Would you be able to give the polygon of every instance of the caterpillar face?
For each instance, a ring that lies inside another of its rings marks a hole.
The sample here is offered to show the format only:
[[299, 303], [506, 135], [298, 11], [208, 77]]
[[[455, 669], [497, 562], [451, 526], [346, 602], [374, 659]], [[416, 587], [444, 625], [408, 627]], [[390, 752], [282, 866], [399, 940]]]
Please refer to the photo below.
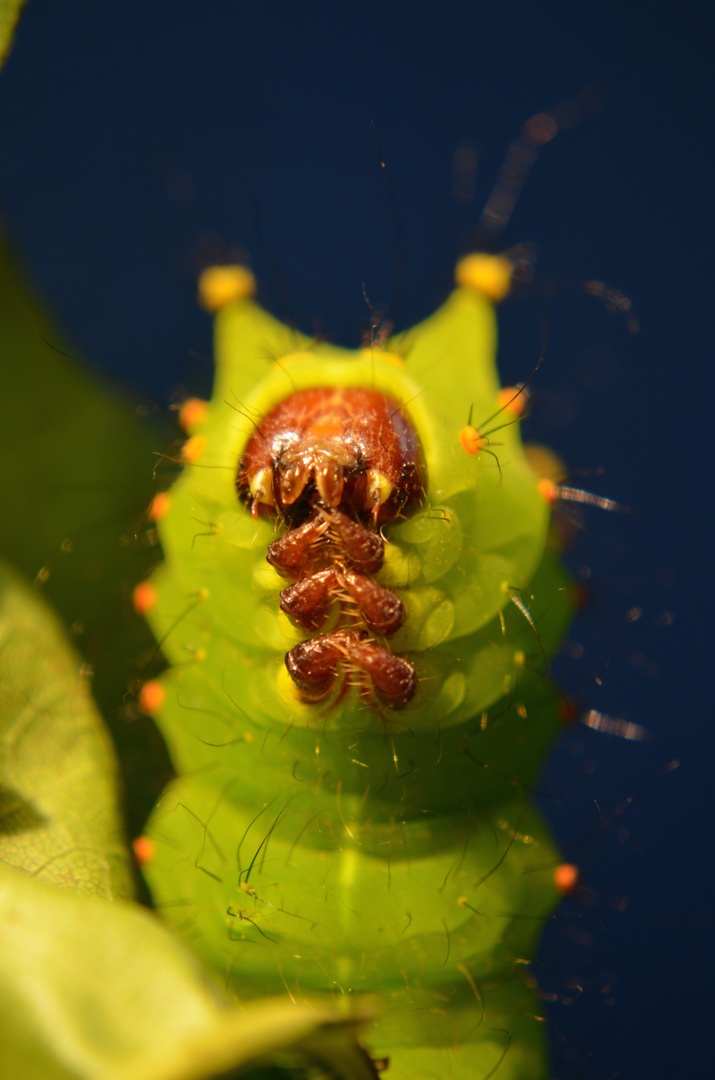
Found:
[[[217, 369], [214, 397], [189, 418], [184, 473], [164, 501], [158, 525], [166, 562], [153, 576], [149, 620], [171, 666], [145, 697], [168, 743], [179, 778], [165, 793], [149, 826], [157, 854], [145, 869], [157, 904], [242, 997], [284, 992], [342, 998], [368, 993], [381, 1019], [368, 1040], [377, 1057], [390, 1056], [393, 1075], [418, 1080], [447, 1075], [466, 1079], [500, 1068], [500, 1076], [544, 1076], [543, 1039], [521, 972], [558, 894], [556, 852], [527, 795], [545, 749], [558, 727], [559, 696], [546, 677], [543, 658], [556, 646], [571, 614], [571, 589], [548, 537], [549, 509], [508, 414], [517, 392], [501, 396], [494, 364], [495, 326], [492, 301], [468, 276], [435, 315], [403, 337], [353, 353], [301, 337], [266, 314], [241, 290], [219, 308], [216, 331]], [[499, 415], [499, 446], [471, 422]]]
[[338, 509], [359, 520], [371, 519], [373, 525], [392, 521], [419, 500], [424, 488], [418, 438], [399, 403], [372, 389], [351, 387], [340, 388], [320, 387], [291, 394], [262, 421], [249, 441], [239, 469], [237, 484], [239, 495], [248, 496], [254, 517], [258, 507], [276, 507], [294, 527], [314, 514], [316, 507]]

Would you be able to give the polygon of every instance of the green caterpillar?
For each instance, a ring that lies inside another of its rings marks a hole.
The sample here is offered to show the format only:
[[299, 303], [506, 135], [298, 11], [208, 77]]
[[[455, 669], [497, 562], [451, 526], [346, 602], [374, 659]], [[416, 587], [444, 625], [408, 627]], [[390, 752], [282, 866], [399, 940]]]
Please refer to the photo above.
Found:
[[548, 1076], [544, 1026], [526, 968], [541, 930], [567, 884], [547, 828], [528, 800], [530, 788], [559, 725], [560, 695], [547, 678], [546, 657], [559, 644], [572, 613], [572, 590], [549, 531], [550, 504], [521, 447], [515, 415], [525, 395], [499, 391], [494, 304], [509, 288], [510, 264], [500, 256], [471, 256], [459, 263], [456, 288], [435, 315], [401, 337], [351, 352], [307, 339], [270, 316], [251, 300], [252, 278], [243, 268], [213, 269], [203, 279], [204, 303], [217, 310], [215, 389], [209, 406], [188, 405], [184, 469], [175, 487], [153, 505], [166, 562], [135, 594], [171, 667], [142, 690], [142, 706], [157, 718], [179, 777], [164, 794], [147, 828], [153, 854], [144, 868], [156, 905], [242, 1000], [268, 993], [324, 1001], [373, 1016], [364, 1043], [394, 1080]]

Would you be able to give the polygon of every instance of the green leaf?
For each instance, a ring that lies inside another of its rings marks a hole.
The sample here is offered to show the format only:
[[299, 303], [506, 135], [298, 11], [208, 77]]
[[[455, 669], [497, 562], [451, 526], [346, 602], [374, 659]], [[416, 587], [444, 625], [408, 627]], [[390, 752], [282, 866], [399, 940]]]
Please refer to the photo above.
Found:
[[131, 894], [131, 878], [116, 801], [117, 770], [113, 748], [85, 682], [81, 662], [65, 642], [61, 627], [47, 605], [4, 566], [0, 568], [0, 859], [27, 872], [70, 887], [109, 898]]
[[0, 66], [4, 63], [12, 44], [15, 28], [24, 0], [0, 0]]
[[231, 1007], [198, 964], [146, 910], [114, 898], [130, 892], [130, 878], [115, 798], [116, 767], [112, 747], [83, 679], [81, 661], [66, 644], [60, 624], [43, 600], [8, 569], [0, 564], [0, 861], [0, 969], [0, 1075], [26, 1080], [102, 1077], [110, 1080], [201, 1080], [227, 1074], [256, 1077], [270, 1064], [273, 1078], [296, 1076], [308, 1063], [344, 1080], [369, 1080], [376, 1075], [369, 1058], [354, 1040], [355, 1022], [321, 1007], [269, 1001], [241, 1010]]
[[71, 631], [84, 658], [94, 669], [93, 692], [115, 740], [125, 776], [131, 777], [130, 833], [136, 836], [170, 771], [158, 735], [150, 722], [125, 724], [127, 691], [155, 651], [145, 624], [131, 611], [131, 591], [159, 558], [145, 514], [152, 496], [152, 473], [167, 435], [135, 414], [150, 412], [145, 405], [135, 409], [67, 354], [74, 351], [65, 343], [17, 271], [12, 256], [0, 240], [0, 351], [7, 360], [0, 373], [0, 503], [6, 525], [0, 538], [0, 551], [12, 564], [39, 585]]
[[354, 1038], [355, 1022], [323, 1008], [271, 1001], [241, 1009], [231, 1007], [208, 980], [195, 959], [145, 910], [124, 902], [109, 903], [42, 882], [7, 867], [0, 867], [0, 1074], [18, 1080], [66, 1080], [89, 1077], [105, 1080], [190, 1080], [231, 1075], [251, 1076], [256, 1065], [295, 1067], [315, 1064], [341, 1080], [375, 1080], [374, 1067]]

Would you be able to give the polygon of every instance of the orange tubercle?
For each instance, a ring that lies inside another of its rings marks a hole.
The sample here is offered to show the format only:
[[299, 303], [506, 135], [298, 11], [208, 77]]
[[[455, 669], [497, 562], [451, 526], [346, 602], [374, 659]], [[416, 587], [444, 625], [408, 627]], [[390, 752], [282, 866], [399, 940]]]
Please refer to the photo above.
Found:
[[548, 502], [553, 505], [558, 500], [559, 496], [558, 487], [553, 480], [544, 477], [538, 481], [538, 490], [541, 496]]
[[133, 591], [132, 598], [134, 608], [138, 615], [145, 616], [155, 605], [158, 598], [158, 594], [156, 588], [149, 581], [145, 581], [138, 584]]
[[579, 874], [578, 867], [573, 864], [565, 863], [558, 866], [554, 873], [554, 881], [557, 888], [563, 895], [567, 895], [574, 891], [578, 884], [579, 880]]
[[484, 446], [484, 440], [478, 431], [470, 425], [466, 425], [459, 433], [459, 440], [462, 447], [469, 455], [477, 455]]
[[132, 848], [136, 859], [140, 866], [145, 865], [153, 860], [155, 853], [155, 843], [150, 837], [142, 835], [136, 838], [132, 841]]
[[148, 680], [142, 687], [140, 691], [138, 700], [141, 711], [150, 716], [159, 711], [165, 700], [166, 694], [163, 685], [157, 680]]
[[529, 391], [519, 386], [513, 386], [511, 387], [506, 387], [499, 391], [497, 398], [499, 408], [512, 416], [519, 417], [523, 415], [529, 403]]
[[149, 518], [153, 521], [157, 521], [164, 517], [168, 512], [170, 508], [170, 496], [165, 492], [161, 492], [156, 495], [153, 500], [149, 509]]
[[188, 463], [194, 463], [200, 458], [204, 451], [206, 446], [206, 438], [201, 435], [195, 435], [188, 439], [182, 448], [181, 457], [183, 462]]
[[179, 410], [178, 416], [179, 424], [186, 433], [190, 434], [198, 428], [204, 421], [206, 417], [208, 409], [208, 404], [205, 400], [192, 397], [183, 402]]

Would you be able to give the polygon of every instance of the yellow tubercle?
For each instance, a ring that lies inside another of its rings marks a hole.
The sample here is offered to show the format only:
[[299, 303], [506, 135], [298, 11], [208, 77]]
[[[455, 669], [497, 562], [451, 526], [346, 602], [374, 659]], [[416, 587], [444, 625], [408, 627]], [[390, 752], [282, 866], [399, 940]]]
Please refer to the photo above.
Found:
[[256, 284], [254, 275], [247, 267], [239, 265], [210, 266], [201, 273], [198, 283], [198, 302], [203, 308], [211, 313], [216, 312], [231, 302], [249, 298], [255, 294]]
[[510, 260], [504, 256], [481, 253], [472, 253], [460, 259], [455, 269], [455, 281], [457, 285], [482, 294], [495, 303], [502, 301], [511, 290], [513, 266]]

